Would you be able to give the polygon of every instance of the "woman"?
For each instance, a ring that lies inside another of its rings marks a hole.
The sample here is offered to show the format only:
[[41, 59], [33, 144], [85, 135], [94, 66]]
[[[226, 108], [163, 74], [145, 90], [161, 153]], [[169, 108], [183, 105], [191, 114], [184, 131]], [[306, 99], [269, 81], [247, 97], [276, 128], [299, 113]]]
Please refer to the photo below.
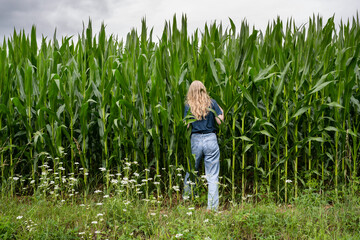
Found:
[[[199, 81], [194, 81], [190, 86], [187, 95], [184, 117], [188, 115], [190, 109], [191, 115], [197, 120], [191, 123], [192, 128], [191, 131], [191, 146], [192, 154], [195, 155], [195, 170], [198, 171], [200, 160], [204, 157], [206, 179], [208, 183], [208, 209], [217, 211], [219, 203], [218, 182], [220, 166], [219, 160], [220, 156], [220, 153], [216, 135], [216, 121], [219, 125], [224, 119], [223, 111], [216, 101], [210, 98], [203, 83]], [[190, 173], [186, 173], [184, 184], [184, 194], [190, 194], [190, 188], [188, 180]], [[217, 116], [212, 112], [215, 111]], [[210, 111], [211, 108], [214, 111]]]

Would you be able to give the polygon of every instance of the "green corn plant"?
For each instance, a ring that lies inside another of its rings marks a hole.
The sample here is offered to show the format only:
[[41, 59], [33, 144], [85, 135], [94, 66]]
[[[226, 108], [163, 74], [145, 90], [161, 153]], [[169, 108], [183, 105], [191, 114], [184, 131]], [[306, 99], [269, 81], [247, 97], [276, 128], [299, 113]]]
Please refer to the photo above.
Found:
[[69, 125], [67, 126], [70, 130], [68, 141], [70, 145], [70, 156], [71, 166], [70, 168], [71, 172], [74, 172], [75, 153], [74, 132], [74, 125], [78, 118], [78, 107], [76, 103], [75, 94], [77, 90], [76, 86], [76, 73], [70, 70], [61, 77], [57, 74], [53, 75], [53, 79], [57, 86], [60, 92], [65, 110], [66, 115], [68, 115], [69, 121]]
[[147, 83], [150, 78], [149, 73], [150, 73], [149, 66], [149, 61], [151, 57], [150, 51], [152, 50], [151, 43], [151, 32], [150, 35], [150, 40], [147, 39], [147, 31], [146, 22], [144, 18], [142, 21], [141, 44], [142, 53], [139, 57], [137, 61], [138, 68], [137, 69], [137, 85], [139, 93], [141, 100], [141, 104], [139, 104], [141, 119], [139, 119], [139, 125], [142, 125], [143, 145], [143, 165], [146, 170], [145, 173], [145, 195], [146, 199], [149, 199], [149, 186], [148, 182], [149, 176], [149, 172], [147, 171], [149, 167], [148, 156], [150, 140], [148, 130], [147, 132], [148, 126], [147, 115], [149, 110], [147, 104], [148, 98]]
[[[169, 167], [170, 163], [170, 123], [170, 113], [171, 112], [167, 111], [168, 107], [168, 103], [166, 95], [166, 87], [167, 81], [162, 81], [159, 79], [165, 79], [165, 76], [161, 70], [165, 68], [164, 64], [165, 64], [162, 60], [162, 54], [159, 50], [156, 55], [156, 61], [155, 59], [156, 64], [154, 67], [158, 77], [157, 77], [159, 81], [156, 82], [157, 92], [159, 103], [155, 106], [154, 110], [159, 114], [159, 119], [157, 120], [161, 122], [162, 140], [162, 152], [163, 152], [162, 156], [163, 162], [162, 167], [168, 170], [169, 192], [172, 188], [172, 181], [170, 169]], [[155, 104], [155, 102], [152, 103]], [[170, 196], [171, 199], [171, 193]]]
[[[9, 64], [10, 60], [6, 53], [6, 41], [4, 41], [3, 46], [0, 52], [1, 54], [0, 58], [1, 60], [0, 65], [1, 71], [0, 76], [1, 80], [0, 89], [1, 92], [0, 97], [0, 131], [5, 134], [1, 134], [1, 167], [2, 185], [1, 183], [2, 196], [6, 195], [5, 194], [6, 184], [7, 183], [6, 179], [9, 175], [9, 170], [8, 166], [10, 165], [10, 169], [12, 165], [13, 159], [13, 150], [14, 128], [14, 124], [12, 120], [15, 117], [14, 112], [14, 108], [11, 99], [13, 92], [12, 82], [14, 81], [12, 77], [14, 68]], [[3, 122], [7, 124], [4, 127], [2, 124]], [[10, 175], [12, 175], [12, 169], [11, 171]]]
[[[38, 182], [38, 162], [52, 161], [53, 167], [63, 160], [65, 169], [60, 174], [76, 173], [75, 161], [80, 158], [83, 177], [80, 187], [90, 189], [90, 183], [102, 179], [106, 189], [110, 189], [109, 176], [116, 169], [130, 177], [130, 171], [123, 171], [125, 162], [139, 162], [133, 169], [145, 176], [145, 181], [141, 186], [148, 200], [153, 192], [158, 198], [166, 191], [171, 199], [175, 190], [178, 201], [180, 197], [177, 186], [182, 184], [181, 177], [174, 173], [171, 166], [189, 168], [193, 160], [189, 146], [189, 135], [183, 117], [184, 103], [189, 84], [193, 80], [202, 80], [210, 94], [225, 111], [225, 123], [220, 126], [218, 136], [221, 155], [221, 184], [230, 184], [224, 191], [224, 199], [236, 203], [241, 196], [243, 203], [248, 195], [262, 196], [264, 188], [269, 196], [274, 190], [279, 201], [290, 202], [293, 190], [296, 199], [303, 188], [335, 189], [352, 187], [354, 192], [358, 176], [359, 142], [359, 39], [359, 19], [355, 16], [352, 22], [342, 23], [336, 29], [333, 16], [325, 21], [320, 17], [310, 17], [308, 24], [298, 27], [291, 18], [286, 23], [278, 19], [270, 22], [264, 32], [249, 27], [246, 21], [241, 22], [239, 29], [230, 18], [228, 29], [215, 22], [189, 33], [187, 29], [187, 18], [183, 14], [180, 27], [177, 17], [165, 22], [164, 30], [156, 43], [143, 18], [140, 36], [134, 28], [123, 40], [105, 33], [104, 23], [97, 35], [93, 35], [91, 21], [75, 41], [71, 36], [58, 41], [55, 33], [51, 42], [44, 38], [38, 46], [35, 26], [27, 36], [24, 31], [16, 32], [0, 46], [0, 131], [2, 192], [13, 176], [20, 173]], [[147, 181], [154, 176], [159, 184]], [[107, 171], [99, 174], [99, 167], [105, 167]], [[8, 184], [12, 193], [16, 186]], [[127, 189], [127, 198], [131, 196], [131, 189]]]
[[[152, 118], [153, 120], [153, 126], [149, 131], [150, 134], [154, 142], [154, 154], [155, 166], [156, 172], [155, 173], [156, 175], [160, 175], [161, 148], [160, 143], [161, 145], [161, 138], [159, 130], [160, 122], [159, 111], [160, 113], [159, 104], [159, 96], [157, 92], [158, 90], [158, 81], [162, 81], [161, 77], [159, 76], [158, 71], [156, 67], [152, 68], [151, 80], [150, 101]], [[158, 185], [156, 186], [157, 192], [157, 198], [159, 198], [160, 194], [160, 186]]]
[[9, 72], [7, 61], [7, 53], [6, 51], [7, 47], [6, 42], [4, 37], [3, 44], [0, 48], [0, 131], [2, 136], [0, 140], [1, 156], [1, 183], [2, 181], [1, 188], [1, 193], [3, 197], [4, 195], [5, 185], [5, 172], [4, 151], [6, 144], [7, 139], [3, 136], [6, 136], [5, 131], [3, 128], [3, 121], [4, 116], [6, 116], [8, 111], [6, 105], [4, 104], [8, 102], [7, 97], [8, 99], [8, 97], [6, 89], [6, 85], [9, 81], [9, 79], [7, 75], [8, 70]]
[[[285, 113], [285, 128], [284, 145], [285, 151], [284, 155], [285, 161], [285, 167], [284, 165], [285, 174], [284, 179], [285, 177], [285, 203], [287, 202], [288, 190], [287, 185], [288, 181], [288, 134], [289, 114], [289, 100], [288, 102], [289, 96], [289, 90], [287, 90], [287, 86], [292, 86], [289, 84], [285, 84], [285, 85], [281, 83], [281, 85], [284, 85], [283, 93], [285, 102], [285, 107], [284, 105]], [[287, 70], [288, 72], [291, 62], [289, 62], [282, 73], [281, 78], [284, 79], [280, 81], [285, 81]]]
[[[97, 40], [92, 38], [92, 27], [90, 19], [85, 33], [83, 32], [82, 41], [77, 42], [80, 54], [78, 61], [78, 75], [74, 77], [77, 85], [78, 93], [75, 97], [77, 100], [77, 104], [82, 103], [79, 107], [80, 132], [79, 141], [75, 139], [70, 140], [76, 142], [82, 167], [84, 168], [84, 173], [90, 169], [91, 162], [91, 158], [88, 157], [88, 148], [90, 140], [89, 134], [89, 127], [91, 124], [90, 114], [91, 108], [92, 96], [94, 95], [99, 98], [101, 97], [96, 87], [96, 83], [99, 82], [99, 76], [98, 67], [94, 52]], [[87, 176], [85, 173], [83, 179], [85, 187], [84, 199], [86, 202], [87, 191], [88, 193]], [[103, 133], [105, 128], [100, 128]], [[101, 109], [97, 110], [101, 112]]]

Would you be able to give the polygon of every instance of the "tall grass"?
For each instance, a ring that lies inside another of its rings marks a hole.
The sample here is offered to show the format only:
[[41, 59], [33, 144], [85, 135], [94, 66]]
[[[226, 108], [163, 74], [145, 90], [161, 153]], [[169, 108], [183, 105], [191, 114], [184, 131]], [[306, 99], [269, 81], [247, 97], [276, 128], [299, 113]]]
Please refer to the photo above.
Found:
[[[318, 188], [341, 192], [343, 187], [355, 187], [354, 181], [358, 178], [360, 108], [359, 77], [360, 26], [358, 16], [336, 28], [333, 17], [324, 22], [321, 17], [311, 17], [306, 25], [298, 27], [292, 19], [285, 23], [278, 18], [269, 24], [265, 32], [250, 28], [246, 21], [241, 22], [239, 30], [231, 19], [228, 29], [217, 23], [208, 24], [188, 35], [186, 16], [182, 16], [180, 28], [175, 15], [172, 21], [166, 23], [162, 34], [156, 42], [143, 19], [141, 33], [133, 29], [123, 41], [112, 35], [106, 35], [104, 24], [97, 35], [93, 35], [91, 21], [75, 43], [70, 36], [57, 40], [56, 32], [52, 40], [43, 39], [37, 44], [35, 25], [29, 35], [21, 31], [4, 40], [0, 48], [0, 131], [2, 194], [10, 186], [10, 193], [16, 192], [11, 181], [15, 173], [27, 176], [38, 184], [41, 176], [40, 166], [47, 162], [46, 152], [55, 166], [61, 159], [66, 174], [75, 172], [75, 162], [80, 162], [82, 169], [82, 185], [87, 193], [91, 182], [102, 183], [105, 189], [109, 188], [109, 174], [126, 168], [128, 162], [138, 162], [137, 171], [145, 176], [146, 184], [141, 186], [146, 199], [152, 194], [159, 198], [164, 191], [172, 198], [174, 189], [182, 185], [181, 177], [173, 176], [172, 166], [187, 168], [192, 158], [188, 145], [189, 133], [182, 118], [185, 97], [189, 84], [196, 79], [203, 81], [212, 96], [225, 111], [225, 123], [220, 128], [218, 134], [221, 151], [221, 183], [227, 185], [225, 198], [237, 202], [249, 195], [275, 194], [277, 199], [285, 201], [299, 195], [299, 189]], [[149, 178], [168, 184], [150, 184]], [[100, 174], [99, 168], [106, 170]]]

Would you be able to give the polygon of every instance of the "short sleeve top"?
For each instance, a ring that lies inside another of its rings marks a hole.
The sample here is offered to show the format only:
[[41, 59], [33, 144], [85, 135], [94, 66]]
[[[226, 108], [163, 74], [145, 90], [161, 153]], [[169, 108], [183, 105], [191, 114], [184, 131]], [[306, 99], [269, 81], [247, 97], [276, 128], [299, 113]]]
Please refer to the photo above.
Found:
[[[209, 111], [208, 115], [203, 119], [191, 123], [192, 127], [192, 133], [200, 133], [204, 134], [209, 133], [215, 133], [216, 131], [216, 126], [215, 122], [216, 122], [214, 113], [211, 111]], [[215, 111], [217, 115], [221, 115], [222, 113], [221, 109], [217, 103], [214, 99], [211, 99], [211, 108]], [[187, 104], [185, 104], [184, 118], [186, 117], [191, 107]]]

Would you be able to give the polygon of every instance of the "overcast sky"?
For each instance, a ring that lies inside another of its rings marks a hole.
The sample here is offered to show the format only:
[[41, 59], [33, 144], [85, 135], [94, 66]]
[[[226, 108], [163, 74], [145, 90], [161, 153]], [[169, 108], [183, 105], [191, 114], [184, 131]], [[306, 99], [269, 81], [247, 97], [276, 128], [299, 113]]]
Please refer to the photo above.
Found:
[[338, 24], [342, 18], [344, 22], [355, 16], [360, 8], [360, 0], [240, 0], [152, 0], [0, 0], [0, 37], [10, 37], [14, 28], [18, 30], [25, 29], [26, 33], [30, 33], [31, 25], [36, 24], [38, 37], [42, 34], [51, 38], [56, 27], [58, 37], [76, 35], [82, 31], [84, 21], [86, 25], [90, 17], [93, 24], [93, 32], [97, 33], [103, 21], [106, 26], [106, 33], [117, 35], [121, 38], [125, 38], [126, 34], [133, 28], [140, 30], [142, 17], [146, 17], [148, 28], [154, 27], [154, 37], [160, 35], [163, 29], [165, 21], [171, 20], [176, 13], [179, 21], [182, 14], [186, 14], [188, 19], [188, 32], [192, 33], [196, 28], [203, 29], [205, 22], [211, 23], [215, 20], [222, 23], [224, 27], [229, 27], [229, 16], [239, 28], [242, 19], [247, 19], [250, 26], [254, 25], [256, 29], [264, 30], [268, 22], [279, 16], [284, 20], [292, 17], [299, 26], [307, 21], [310, 16], [318, 14], [326, 19], [335, 14], [335, 19]]

